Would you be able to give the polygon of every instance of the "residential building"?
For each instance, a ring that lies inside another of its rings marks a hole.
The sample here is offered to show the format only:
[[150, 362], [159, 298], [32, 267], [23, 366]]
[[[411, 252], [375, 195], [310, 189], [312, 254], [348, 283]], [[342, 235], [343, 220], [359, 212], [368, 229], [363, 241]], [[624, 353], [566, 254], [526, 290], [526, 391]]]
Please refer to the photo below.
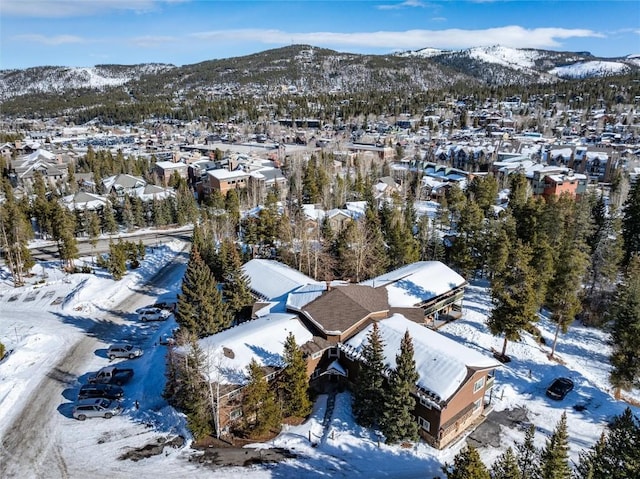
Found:
[[412, 393], [416, 401], [414, 413], [422, 437], [436, 448], [445, 447], [481, 418], [490, 402], [495, 370], [501, 364], [490, 356], [450, 339], [427, 327], [427, 320], [459, 306], [466, 281], [439, 262], [423, 262], [410, 265], [361, 284], [349, 284], [341, 281], [319, 282], [275, 261], [254, 259], [242, 266], [253, 291], [261, 300], [254, 308], [255, 319], [199, 341], [204, 351], [214, 358], [213, 385], [220, 400], [219, 422], [223, 431], [228, 431], [233, 421], [241, 416], [242, 391], [247, 379], [247, 367], [252, 358], [262, 364], [267, 380], [275, 379], [284, 365], [282, 359], [284, 339], [291, 332], [305, 355], [311, 387], [319, 391], [335, 387], [351, 387], [360, 371], [361, 351], [374, 322], [378, 324], [384, 344], [384, 360], [387, 376], [395, 366], [395, 359], [402, 336], [408, 330], [412, 338], [419, 378]]

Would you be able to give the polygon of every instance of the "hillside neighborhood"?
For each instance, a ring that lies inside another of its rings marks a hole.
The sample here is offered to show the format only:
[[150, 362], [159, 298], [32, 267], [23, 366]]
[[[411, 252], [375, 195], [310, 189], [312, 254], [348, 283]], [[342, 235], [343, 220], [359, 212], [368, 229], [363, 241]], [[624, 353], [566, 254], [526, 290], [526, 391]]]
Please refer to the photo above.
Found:
[[[247, 477], [382, 477], [575, 478], [634, 477], [640, 433], [640, 109], [638, 59], [626, 58], [614, 66], [576, 54], [574, 70], [557, 65], [543, 73], [560, 77], [546, 83], [532, 80], [547, 52], [494, 47], [457, 52], [429, 49], [393, 55], [394, 61], [433, 61], [444, 67], [465, 58], [516, 71], [531, 78], [529, 83], [455, 85], [414, 93], [353, 91], [313, 89], [312, 82], [219, 83], [171, 91], [176, 114], [128, 112], [126, 120], [104, 119], [108, 107], [86, 122], [87, 107], [20, 115], [10, 113], [22, 100], [6, 76], [0, 82], [6, 109], [0, 117], [0, 252], [0, 477], [162, 476]], [[179, 67], [156, 65], [129, 79], [102, 84], [91, 94], [108, 95], [123, 87], [134, 97], [135, 81], [152, 82]], [[306, 46], [288, 47], [306, 67], [328, 53]], [[281, 49], [243, 60], [274, 65]], [[79, 254], [79, 244], [90, 244], [90, 254]], [[619, 476], [602, 465], [616, 462]]]

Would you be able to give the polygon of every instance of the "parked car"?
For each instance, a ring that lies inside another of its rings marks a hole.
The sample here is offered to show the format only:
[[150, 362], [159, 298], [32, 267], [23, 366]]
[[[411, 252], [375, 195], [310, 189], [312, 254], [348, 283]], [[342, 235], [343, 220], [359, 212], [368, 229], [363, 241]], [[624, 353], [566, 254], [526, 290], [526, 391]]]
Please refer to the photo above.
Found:
[[545, 394], [550, 398], [556, 400], [560, 400], [564, 399], [569, 392], [573, 389], [574, 385], [573, 381], [571, 379], [563, 377], [555, 379], [547, 389]]
[[133, 359], [142, 355], [144, 351], [140, 348], [132, 345], [126, 344], [114, 344], [109, 347], [107, 351], [107, 356], [112, 360], [116, 358], [126, 358]]
[[78, 400], [96, 398], [103, 398], [111, 400], [119, 400], [123, 398], [124, 392], [120, 386], [109, 384], [85, 384], [80, 389], [78, 395]]
[[175, 312], [177, 306], [177, 302], [171, 302], [163, 301], [161, 302], [155, 303], [152, 307], [163, 309], [171, 312]]
[[96, 373], [89, 376], [87, 381], [92, 384], [114, 384], [120, 386], [128, 382], [134, 376], [134, 369], [129, 368], [104, 367]]
[[95, 398], [91, 399], [82, 399], [77, 402], [73, 409], [73, 417], [81, 421], [82, 421], [88, 418], [101, 417], [108, 419], [122, 412], [122, 408], [118, 402], [103, 398]]
[[149, 321], [163, 321], [168, 319], [172, 312], [160, 308], [154, 307], [148, 307], [146, 308], [141, 308], [138, 312], [138, 316], [140, 320], [144, 322]]

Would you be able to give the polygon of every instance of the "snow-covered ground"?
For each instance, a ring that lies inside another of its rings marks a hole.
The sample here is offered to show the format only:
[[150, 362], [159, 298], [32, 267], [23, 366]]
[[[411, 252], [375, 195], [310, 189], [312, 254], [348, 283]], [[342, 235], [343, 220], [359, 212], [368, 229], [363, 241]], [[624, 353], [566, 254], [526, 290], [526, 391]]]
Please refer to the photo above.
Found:
[[[0, 366], [0, 475], [4, 477], [102, 477], [119, 478], [159, 476], [186, 477], [197, 473], [199, 477], [229, 478], [366, 477], [432, 477], [441, 475], [441, 465], [452, 458], [464, 444], [464, 440], [441, 452], [421, 443], [409, 448], [379, 444], [375, 432], [354, 424], [348, 393], [337, 394], [331, 415], [327, 415], [327, 396], [320, 396], [308, 421], [298, 426], [288, 426], [271, 442], [251, 447], [284, 447], [298, 456], [273, 465], [242, 468], [219, 468], [190, 461], [190, 448], [166, 448], [163, 454], [136, 461], [118, 459], [129, 450], [184, 432], [184, 420], [163, 399], [165, 347], [157, 342], [175, 326], [173, 318], [169, 322], [142, 324], [136, 320], [134, 310], [159, 298], [176, 296], [185, 266], [170, 269], [170, 274], [156, 276], [157, 289], [143, 287], [145, 283], [181, 252], [182, 245], [176, 242], [153, 249], [140, 267], [116, 283], [105, 274], [64, 276], [52, 265], [35, 266], [33, 280], [42, 283], [13, 289], [7, 275], [0, 277], [0, 341], [14, 351]], [[562, 337], [557, 348], [558, 363], [547, 359], [554, 326], [543, 316], [538, 325], [548, 346], [542, 346], [529, 336], [519, 343], [509, 343], [507, 352], [513, 360], [498, 372], [492, 402], [496, 411], [525, 407], [530, 421], [537, 425], [537, 443], [541, 447], [563, 411], [567, 411], [572, 459], [576, 460], [580, 450], [594, 444], [609, 419], [628, 405], [613, 398], [607, 381], [609, 348], [606, 333], [576, 324]], [[70, 417], [71, 406], [85, 374], [110, 363], [103, 352], [109, 343], [125, 339], [144, 348], [145, 355], [125, 364], [137, 371], [131, 384], [125, 386], [124, 415], [108, 420], [76, 421]], [[467, 289], [463, 319], [442, 328], [441, 333], [485, 353], [501, 347], [503, 341], [490, 335], [484, 323], [491, 307], [487, 283], [475, 282]], [[12, 428], [26, 401], [48, 381], [54, 381], [57, 393], [52, 398], [54, 407], [47, 412], [45, 432], [33, 431], [34, 448], [43, 447], [51, 452], [16, 458]], [[480, 451], [485, 462], [491, 463], [506, 447], [523, 438], [524, 426], [501, 429], [501, 447], [483, 446]], [[545, 396], [545, 388], [556, 376], [571, 376], [577, 387], [562, 401], [552, 401]], [[76, 356], [86, 358], [82, 364], [64, 365], [71, 348]], [[628, 397], [640, 402], [640, 391], [633, 391]], [[88, 348], [85, 355], [75, 354], [80, 347]], [[134, 408], [134, 401], [139, 400], [140, 410]]]

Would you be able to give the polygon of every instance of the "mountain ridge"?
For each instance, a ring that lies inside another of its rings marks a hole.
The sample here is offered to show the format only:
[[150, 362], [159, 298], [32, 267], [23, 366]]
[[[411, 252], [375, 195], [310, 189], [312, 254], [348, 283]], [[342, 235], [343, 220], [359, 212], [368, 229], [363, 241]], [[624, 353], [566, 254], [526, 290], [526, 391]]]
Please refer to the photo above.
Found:
[[166, 98], [168, 102], [179, 102], [183, 97], [217, 98], [241, 95], [261, 98], [286, 94], [358, 93], [367, 91], [392, 92], [409, 95], [416, 92], [440, 89], [456, 85], [475, 86], [527, 85], [559, 82], [569, 79], [598, 78], [640, 72], [640, 55], [612, 58], [599, 58], [588, 52], [563, 52], [535, 49], [519, 49], [497, 45], [456, 50], [425, 49], [381, 55], [372, 55], [343, 52], [307, 45], [290, 45], [243, 56], [209, 60], [181, 66], [161, 63], [148, 63], [133, 65], [102, 64], [91, 67], [33, 67], [26, 69], [0, 70], [0, 104], [9, 105], [18, 99], [43, 104], [65, 94], [77, 98], [69, 107], [76, 108], [79, 103], [88, 106], [96, 103], [115, 102], [121, 105], [134, 104], [142, 99]]

